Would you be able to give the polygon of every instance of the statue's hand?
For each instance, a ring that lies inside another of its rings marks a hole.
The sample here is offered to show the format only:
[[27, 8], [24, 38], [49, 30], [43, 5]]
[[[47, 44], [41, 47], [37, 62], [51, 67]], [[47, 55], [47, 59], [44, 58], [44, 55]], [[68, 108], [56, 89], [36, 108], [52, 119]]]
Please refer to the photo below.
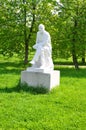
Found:
[[35, 49], [37, 49], [38, 48], [36, 43], [33, 47]]

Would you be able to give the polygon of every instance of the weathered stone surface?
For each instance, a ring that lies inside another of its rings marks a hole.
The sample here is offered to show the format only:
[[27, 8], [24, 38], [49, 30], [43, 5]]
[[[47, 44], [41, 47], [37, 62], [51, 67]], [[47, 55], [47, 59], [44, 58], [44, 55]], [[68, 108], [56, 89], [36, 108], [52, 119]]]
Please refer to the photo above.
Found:
[[50, 90], [54, 87], [59, 86], [60, 82], [60, 71], [55, 70], [51, 71], [47, 72], [49, 71], [44, 72], [40, 72], [43, 70], [31, 71], [31, 69], [27, 69], [29, 70], [22, 71], [21, 74], [21, 83], [24, 84], [22, 83], [26, 83], [29, 85], [27, 86], [38, 87], [42, 87], [46, 88]]

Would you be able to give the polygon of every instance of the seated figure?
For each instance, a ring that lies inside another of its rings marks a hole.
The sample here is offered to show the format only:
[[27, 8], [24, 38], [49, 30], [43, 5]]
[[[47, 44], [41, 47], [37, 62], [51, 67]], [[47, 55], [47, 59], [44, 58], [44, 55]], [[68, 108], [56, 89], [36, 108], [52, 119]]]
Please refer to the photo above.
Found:
[[42, 24], [40, 24], [39, 27], [39, 31], [37, 33], [36, 44], [32, 47], [37, 50], [36, 51], [36, 52], [31, 62], [30, 62], [32, 65], [32, 67], [46, 69], [44, 68], [53, 69], [54, 67], [52, 59], [52, 51], [51, 40], [50, 35], [45, 29], [44, 25]]

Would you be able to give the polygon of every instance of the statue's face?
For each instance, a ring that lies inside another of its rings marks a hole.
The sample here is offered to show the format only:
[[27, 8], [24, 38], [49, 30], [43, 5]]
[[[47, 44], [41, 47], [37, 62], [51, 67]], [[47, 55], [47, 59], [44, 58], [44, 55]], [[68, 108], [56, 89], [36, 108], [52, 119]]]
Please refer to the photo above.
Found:
[[40, 33], [43, 33], [44, 31], [44, 26], [41, 26], [40, 24], [39, 29]]

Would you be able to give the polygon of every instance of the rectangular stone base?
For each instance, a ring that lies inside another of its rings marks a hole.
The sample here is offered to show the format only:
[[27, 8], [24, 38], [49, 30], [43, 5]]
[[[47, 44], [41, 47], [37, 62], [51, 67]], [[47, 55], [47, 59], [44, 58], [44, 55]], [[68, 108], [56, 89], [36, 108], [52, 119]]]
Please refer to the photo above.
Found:
[[27, 86], [38, 87], [43, 87], [48, 89], [49, 90], [50, 90], [54, 87], [58, 86], [60, 83], [60, 71], [55, 71], [55, 70], [48, 72], [44, 73], [40, 72], [32, 72], [25, 70], [26, 71], [22, 71], [21, 74], [21, 82], [22, 84], [26, 83], [29, 85]]

